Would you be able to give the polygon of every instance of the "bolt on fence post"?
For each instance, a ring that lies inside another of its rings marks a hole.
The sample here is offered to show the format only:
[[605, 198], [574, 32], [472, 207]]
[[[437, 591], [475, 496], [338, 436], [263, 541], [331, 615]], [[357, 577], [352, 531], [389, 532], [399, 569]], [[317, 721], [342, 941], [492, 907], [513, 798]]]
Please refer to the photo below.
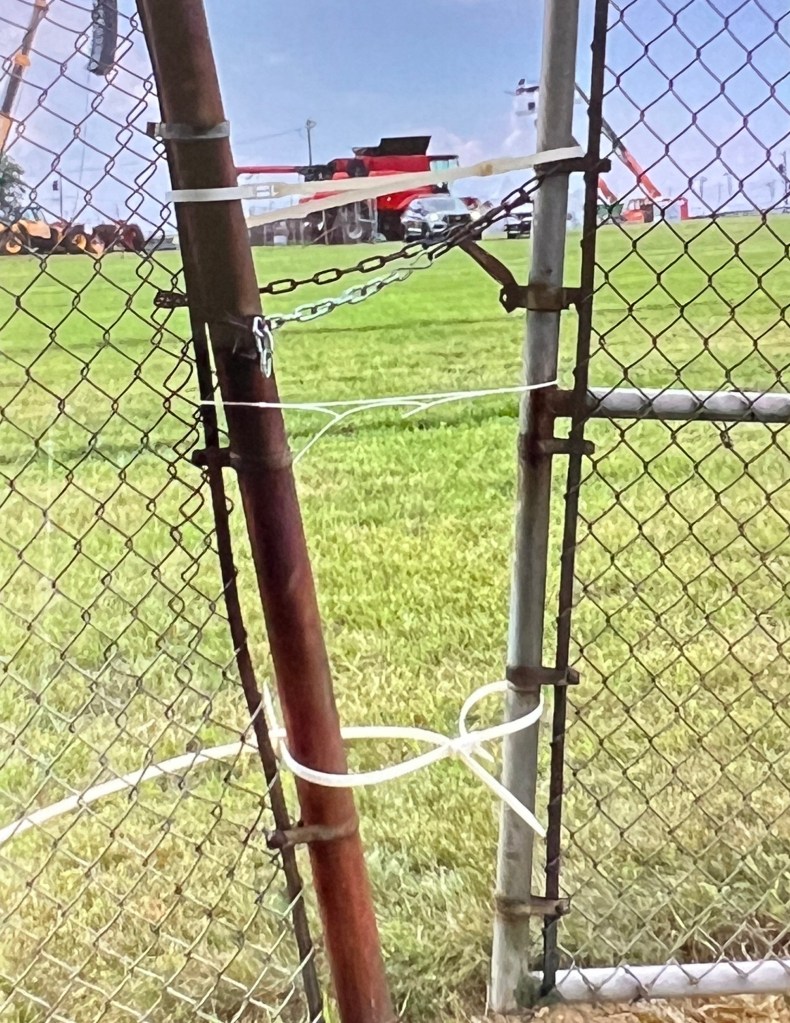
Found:
[[[548, 405], [548, 391], [525, 393], [521, 406], [519, 449], [519, 479], [508, 647], [508, 674], [516, 679], [520, 670], [542, 667], [552, 469], [551, 456], [542, 451], [540, 442], [553, 437], [554, 420]], [[503, 806], [499, 839], [491, 979], [489, 999], [491, 1010], [508, 1014], [528, 1005], [534, 988], [529, 963], [530, 900], [532, 892], [533, 832], [514, 814]], [[572, 126], [575, 90], [579, 0], [546, 0], [537, 128], [538, 152], [573, 145]], [[560, 288], [563, 282], [568, 196], [568, 175], [546, 175], [535, 197], [529, 284], [533, 287]], [[529, 311], [524, 350], [525, 384], [538, 384], [553, 380], [557, 374], [561, 312], [557, 311]], [[525, 806], [535, 809], [538, 761], [538, 727], [507, 737], [504, 746], [503, 782]], [[519, 685], [510, 689], [505, 707], [508, 720], [518, 718], [536, 708], [540, 695], [539, 686]]]
[[[235, 463], [290, 749], [297, 760], [323, 772], [344, 773], [347, 765], [281, 410], [244, 404], [279, 401], [275, 379], [262, 374], [251, 333], [238, 326], [261, 313], [260, 298], [243, 209], [239, 200], [178, 205], [177, 213], [181, 244], [189, 250], [184, 272], [192, 315], [208, 324], [220, 392], [225, 406], [229, 441]], [[297, 782], [303, 824], [337, 831], [337, 837], [309, 845], [313, 880], [322, 919], [327, 953], [342, 1023], [390, 1023], [393, 1017], [352, 791], [320, 787]], [[205, 131], [225, 121], [203, 0], [136, 0], [151, 55], [164, 122]], [[172, 184], [177, 189], [232, 187], [238, 182], [228, 138], [167, 142]]]

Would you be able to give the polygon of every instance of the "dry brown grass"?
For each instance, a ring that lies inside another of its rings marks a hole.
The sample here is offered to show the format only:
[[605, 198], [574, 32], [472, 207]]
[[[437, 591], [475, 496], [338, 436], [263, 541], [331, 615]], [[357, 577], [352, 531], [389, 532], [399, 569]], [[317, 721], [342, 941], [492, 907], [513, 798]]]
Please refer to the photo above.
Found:
[[[594, 1023], [599, 1020], [605, 1020], [609, 1023], [790, 1023], [790, 998], [783, 996], [743, 996], [724, 999], [711, 998], [674, 1001], [657, 1000], [650, 1002], [625, 1004], [542, 1007], [523, 1019], [545, 1023]], [[491, 1016], [485, 1020], [474, 1020], [473, 1023], [513, 1023], [513, 1017]]]

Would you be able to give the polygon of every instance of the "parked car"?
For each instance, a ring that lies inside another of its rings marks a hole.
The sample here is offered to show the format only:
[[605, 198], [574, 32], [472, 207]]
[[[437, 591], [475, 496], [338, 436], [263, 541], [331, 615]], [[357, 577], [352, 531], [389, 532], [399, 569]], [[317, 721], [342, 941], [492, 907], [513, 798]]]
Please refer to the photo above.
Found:
[[473, 224], [472, 213], [466, 204], [461, 200], [449, 195], [431, 195], [413, 199], [404, 211], [401, 221], [404, 239], [408, 241], [419, 240], [431, 241], [440, 240], [453, 228]]
[[527, 238], [531, 237], [532, 222], [532, 212], [526, 212], [512, 213], [505, 221], [506, 235], [508, 239], [519, 238]]

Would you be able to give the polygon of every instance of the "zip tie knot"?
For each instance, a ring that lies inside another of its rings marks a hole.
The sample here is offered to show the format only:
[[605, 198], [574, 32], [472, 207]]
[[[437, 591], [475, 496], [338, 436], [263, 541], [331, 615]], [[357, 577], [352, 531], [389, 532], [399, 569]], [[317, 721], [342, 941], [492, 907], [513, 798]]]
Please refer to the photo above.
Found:
[[287, 745], [285, 731], [277, 722], [273, 700], [267, 687], [263, 693], [263, 708], [270, 726], [269, 732], [276, 755], [294, 776], [308, 783], [328, 788], [357, 788], [373, 786], [412, 774], [444, 759], [458, 759], [526, 824], [542, 838], [547, 833], [533, 813], [496, 778], [479, 763], [477, 756], [493, 761], [491, 754], [480, 748], [483, 744], [501, 739], [531, 727], [538, 722], [543, 712], [544, 702], [542, 692], [537, 707], [521, 717], [489, 728], [470, 731], [467, 726], [468, 713], [482, 700], [491, 695], [508, 692], [509, 683], [503, 680], [484, 685], [471, 694], [462, 707], [459, 715], [458, 732], [454, 737], [431, 730], [413, 726], [346, 726], [341, 729], [343, 740], [407, 740], [425, 744], [433, 748], [397, 764], [365, 772], [336, 773], [317, 770], [300, 763], [291, 753]]

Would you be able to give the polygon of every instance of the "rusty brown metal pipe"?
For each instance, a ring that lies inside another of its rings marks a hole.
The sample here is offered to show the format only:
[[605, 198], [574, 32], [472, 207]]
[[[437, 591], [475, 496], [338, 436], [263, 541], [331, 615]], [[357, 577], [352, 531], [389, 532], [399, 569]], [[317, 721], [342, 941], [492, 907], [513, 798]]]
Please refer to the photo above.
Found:
[[[289, 744], [296, 760], [324, 772], [344, 773], [347, 765], [282, 414], [279, 410], [241, 407], [237, 403], [278, 402], [275, 379], [263, 377], [249, 337], [228, 321], [260, 314], [260, 296], [241, 202], [231, 201], [179, 205], [178, 218], [182, 246], [190, 248], [185, 277], [192, 312], [209, 325], [211, 342], [244, 509]], [[322, 919], [328, 957], [342, 1023], [390, 1023], [393, 1017], [360, 835], [343, 830], [356, 814], [351, 790], [324, 788], [298, 782], [298, 791], [304, 825], [340, 831], [342, 837], [310, 846], [314, 885]], [[226, 119], [202, 0], [136, 0], [157, 80], [163, 121], [207, 130]], [[237, 181], [229, 139], [168, 142], [168, 155], [175, 189], [233, 187]]]

